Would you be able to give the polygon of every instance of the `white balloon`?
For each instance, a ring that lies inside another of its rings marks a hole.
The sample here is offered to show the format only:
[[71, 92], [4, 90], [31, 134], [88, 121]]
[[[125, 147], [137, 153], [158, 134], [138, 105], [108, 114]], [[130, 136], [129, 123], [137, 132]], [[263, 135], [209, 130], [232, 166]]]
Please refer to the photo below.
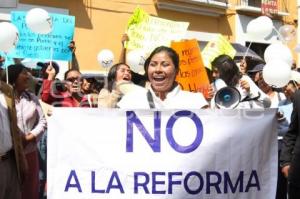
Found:
[[143, 50], [139, 49], [134, 49], [127, 53], [126, 58], [126, 62], [130, 67], [131, 70], [137, 73], [144, 72], [144, 65], [146, 58], [146, 54]]
[[265, 16], [261, 16], [257, 18], [250, 21], [247, 26], [247, 35], [252, 38], [255, 39], [264, 39], [270, 35], [272, 33], [273, 29], [273, 23], [271, 19], [269, 17]]
[[34, 69], [38, 67], [37, 64], [39, 61], [36, 59], [26, 58], [22, 60], [21, 63], [26, 67], [32, 69]]
[[297, 31], [296, 30], [294, 26], [292, 25], [284, 25], [280, 27], [279, 30], [278, 30], [281, 36], [281, 38], [283, 41], [284, 42], [288, 42], [293, 40], [296, 36]]
[[300, 44], [297, 44], [294, 50], [296, 51], [294, 52], [300, 53]]
[[264, 53], [264, 58], [266, 62], [268, 62], [274, 59], [278, 59], [282, 60], [290, 66], [292, 65], [293, 61], [293, 57], [291, 52], [289, 48], [285, 45], [281, 43], [274, 43], [270, 45], [266, 48], [266, 49]]
[[13, 24], [6, 22], [1, 22], [0, 25], [0, 51], [2, 51], [6, 53], [8, 53], [11, 49], [15, 48], [19, 39], [19, 35], [18, 30]]
[[284, 86], [290, 81], [291, 73], [291, 69], [289, 65], [285, 62], [279, 59], [274, 59], [268, 62], [267, 62], [263, 70], [263, 77], [265, 82], [271, 86], [279, 87], [283, 87]]
[[52, 30], [52, 20], [49, 14], [46, 10], [39, 8], [32, 8], [26, 15], [26, 24], [29, 29], [33, 32], [40, 34], [47, 34], [51, 32]]
[[257, 27], [255, 19], [251, 20], [247, 25], [246, 34], [247, 32], [248, 37], [251, 37], [253, 39], [260, 39], [261, 36], [256, 27]]
[[111, 67], [113, 64], [114, 56], [111, 50], [105, 49], [104, 49], [100, 51], [97, 56], [97, 59], [100, 65], [105, 68]]

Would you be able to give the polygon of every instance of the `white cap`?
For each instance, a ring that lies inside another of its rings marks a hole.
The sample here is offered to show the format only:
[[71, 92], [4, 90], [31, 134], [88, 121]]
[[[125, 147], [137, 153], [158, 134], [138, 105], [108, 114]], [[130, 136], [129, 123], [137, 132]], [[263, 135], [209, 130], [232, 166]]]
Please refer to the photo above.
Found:
[[227, 86], [226, 83], [221, 79], [219, 78], [215, 80], [214, 83], [215, 88], [217, 91], [221, 89], [222, 88], [226, 87]]
[[117, 86], [117, 90], [118, 90], [123, 94], [125, 95], [126, 94], [133, 91], [146, 90], [142, 87], [134, 84], [130, 81], [120, 81], [122, 82], [118, 82], [116, 88]]

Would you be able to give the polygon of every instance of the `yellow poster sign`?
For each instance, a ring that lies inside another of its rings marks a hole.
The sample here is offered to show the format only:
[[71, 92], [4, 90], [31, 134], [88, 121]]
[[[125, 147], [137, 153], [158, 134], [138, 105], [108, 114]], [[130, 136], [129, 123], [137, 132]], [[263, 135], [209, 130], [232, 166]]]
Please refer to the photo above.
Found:
[[170, 46], [170, 42], [173, 40], [179, 40], [183, 38], [185, 34], [189, 24], [188, 22], [178, 22], [156, 17], [151, 16], [144, 11], [140, 8], [136, 8], [133, 14], [128, 22], [127, 33], [130, 39], [126, 44], [128, 49], [143, 49], [147, 52], [151, 51], [155, 48], [162, 45], [166, 46]]
[[196, 39], [191, 40], [186, 40], [178, 42], [172, 42], [171, 47], [179, 54], [180, 62], [180, 66], [179, 72], [176, 78], [176, 80], [181, 86], [183, 90], [194, 92], [202, 92], [206, 96], [209, 88], [209, 80], [202, 60], [201, 53], [198, 43]]
[[207, 45], [205, 47], [202, 52], [202, 55], [205, 67], [211, 69], [211, 62], [217, 57], [222, 54], [224, 54], [228, 55], [232, 58], [235, 56], [236, 52], [236, 51], [230, 43], [225, 37], [220, 34], [218, 34], [213, 40], [209, 41]]

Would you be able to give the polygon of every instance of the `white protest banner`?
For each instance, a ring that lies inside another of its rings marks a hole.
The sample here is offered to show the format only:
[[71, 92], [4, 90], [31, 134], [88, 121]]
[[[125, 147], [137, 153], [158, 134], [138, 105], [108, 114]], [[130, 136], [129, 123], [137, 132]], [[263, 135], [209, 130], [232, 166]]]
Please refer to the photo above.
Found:
[[138, 110], [132, 111], [100, 109], [65, 108], [54, 108], [53, 115], [49, 118], [48, 141], [48, 185], [47, 193], [49, 199], [105, 199], [109, 198], [118, 199], [197, 199], [201, 198], [205, 199], [244, 198], [250, 199], [265, 198], [275, 198], [277, 175], [277, 139], [275, 109], [263, 110], [168, 110], [164, 111]]

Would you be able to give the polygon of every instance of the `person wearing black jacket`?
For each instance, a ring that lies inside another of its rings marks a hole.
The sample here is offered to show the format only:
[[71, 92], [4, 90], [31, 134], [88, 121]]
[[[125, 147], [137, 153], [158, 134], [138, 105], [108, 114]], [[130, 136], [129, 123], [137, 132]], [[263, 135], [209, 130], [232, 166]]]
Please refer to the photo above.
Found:
[[293, 107], [293, 111], [291, 117], [291, 121], [288, 132], [286, 134], [283, 139], [282, 148], [280, 159], [281, 170], [283, 174], [287, 177], [289, 182], [288, 189], [289, 199], [300, 199], [300, 128], [299, 130], [300, 122], [300, 91], [298, 90], [294, 93]]

